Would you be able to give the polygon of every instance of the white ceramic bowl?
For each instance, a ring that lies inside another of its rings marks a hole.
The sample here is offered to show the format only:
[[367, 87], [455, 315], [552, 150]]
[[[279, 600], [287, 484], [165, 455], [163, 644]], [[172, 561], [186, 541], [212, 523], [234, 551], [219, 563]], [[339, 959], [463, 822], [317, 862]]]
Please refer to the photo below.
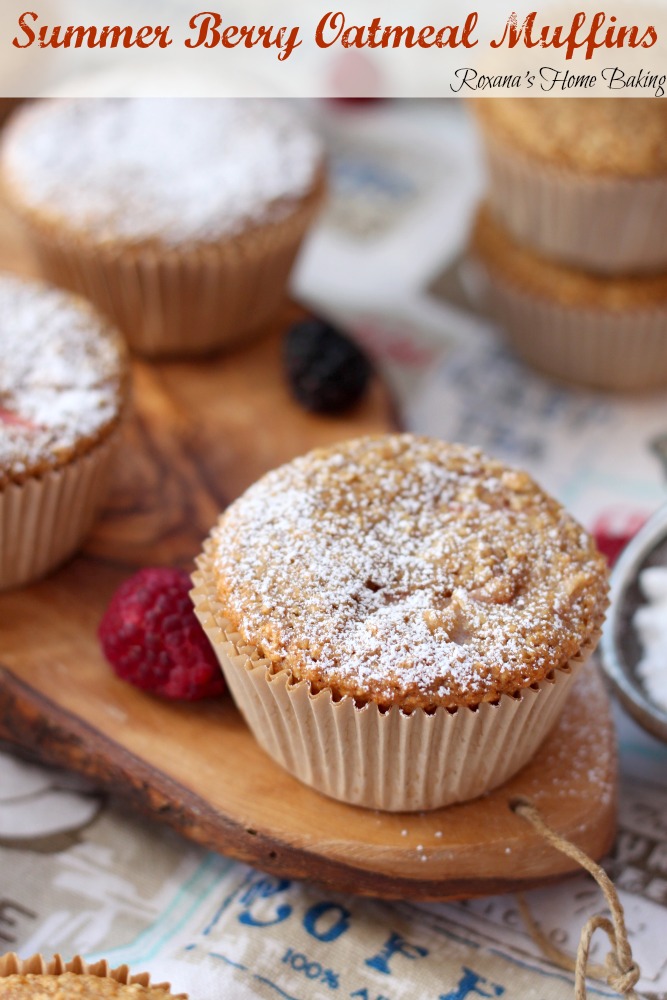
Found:
[[647, 567], [657, 565], [667, 567], [667, 504], [664, 504], [649, 520], [625, 548], [614, 568], [611, 579], [611, 604], [600, 647], [603, 668], [621, 704], [640, 726], [662, 741], [667, 742], [667, 712], [651, 701], [636, 674], [636, 667], [642, 652], [633, 622], [634, 613], [645, 601], [638, 584], [639, 573]]

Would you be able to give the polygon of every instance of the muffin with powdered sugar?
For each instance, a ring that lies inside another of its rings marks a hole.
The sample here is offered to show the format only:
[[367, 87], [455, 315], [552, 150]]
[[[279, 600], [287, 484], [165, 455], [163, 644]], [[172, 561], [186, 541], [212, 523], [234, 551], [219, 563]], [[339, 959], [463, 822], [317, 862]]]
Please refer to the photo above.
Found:
[[0, 589], [21, 585], [44, 575], [73, 553], [85, 538], [108, 486], [112, 458], [127, 394], [128, 372], [126, 352], [121, 336], [85, 301], [53, 287], [0, 274]]
[[424, 810], [475, 797], [506, 780], [530, 759], [555, 723], [578, 668], [596, 646], [607, 602], [607, 567], [588, 534], [526, 475], [469, 448], [407, 434], [361, 439], [310, 453], [266, 475], [223, 514], [206, 543], [194, 580], [196, 610], [213, 643], [232, 694], [263, 748], [297, 777], [329, 795], [359, 805], [392, 810]]
[[2, 147], [1, 176], [8, 201], [21, 220], [47, 278], [86, 295], [121, 328], [133, 350], [149, 356], [197, 355], [233, 345], [257, 333], [281, 305], [296, 255], [323, 196], [323, 166], [319, 141], [289, 105], [274, 101], [227, 99], [42, 100], [20, 110], [11, 123]]

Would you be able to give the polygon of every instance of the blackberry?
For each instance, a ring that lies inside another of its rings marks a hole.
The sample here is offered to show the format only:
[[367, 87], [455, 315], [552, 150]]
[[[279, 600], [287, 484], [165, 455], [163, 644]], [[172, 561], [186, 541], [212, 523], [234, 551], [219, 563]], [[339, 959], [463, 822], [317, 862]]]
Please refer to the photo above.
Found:
[[294, 395], [300, 404], [310, 411], [320, 413], [340, 413], [350, 408], [362, 398], [372, 373], [372, 366], [367, 356], [350, 338], [325, 320], [313, 317], [296, 323], [287, 332], [283, 346], [284, 361], [288, 381]]

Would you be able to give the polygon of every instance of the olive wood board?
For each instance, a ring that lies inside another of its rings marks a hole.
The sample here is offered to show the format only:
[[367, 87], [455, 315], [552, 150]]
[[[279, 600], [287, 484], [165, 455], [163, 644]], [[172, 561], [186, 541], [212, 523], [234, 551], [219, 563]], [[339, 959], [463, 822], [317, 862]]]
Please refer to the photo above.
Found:
[[[342, 891], [387, 898], [439, 899], [485, 895], [538, 885], [573, 872], [573, 862], [551, 849], [509, 806], [516, 796], [532, 798], [552, 825], [597, 858], [609, 849], [614, 835], [615, 785], [614, 737], [606, 694], [593, 667], [586, 667], [557, 727], [533, 761], [507, 785], [474, 802], [419, 814], [390, 814], [353, 807], [323, 797], [285, 773], [258, 747], [229, 698], [193, 704], [163, 702], [116, 679], [103, 658], [95, 635], [99, 620], [114, 590], [137, 566], [167, 564], [189, 568], [217, 514], [263, 472], [315, 446], [396, 426], [390, 397], [377, 376], [363, 402], [350, 414], [338, 418], [309, 415], [291, 399], [281, 371], [280, 342], [285, 328], [298, 312], [289, 304], [264, 336], [242, 351], [195, 363], [134, 363], [134, 408], [126, 424], [112, 494], [84, 551], [48, 579], [23, 589], [0, 594], [0, 736], [48, 761], [80, 772], [148, 814], [207, 847], [283, 876], [307, 879]], [[0, 212], [0, 264], [29, 274], [32, 266], [11, 225]]]

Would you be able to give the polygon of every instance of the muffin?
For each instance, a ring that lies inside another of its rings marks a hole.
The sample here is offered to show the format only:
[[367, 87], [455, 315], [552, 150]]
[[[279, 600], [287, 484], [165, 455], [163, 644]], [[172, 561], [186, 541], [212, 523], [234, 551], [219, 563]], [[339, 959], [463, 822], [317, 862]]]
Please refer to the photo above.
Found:
[[75, 551], [85, 538], [108, 486], [110, 468], [127, 390], [127, 357], [122, 339], [84, 300], [48, 286], [0, 274], [0, 589], [21, 585], [46, 574]]
[[0, 957], [0, 1000], [74, 1000], [158, 1000], [188, 1000], [184, 994], [176, 996], [169, 991], [169, 985], [164, 983], [151, 986], [148, 974], [131, 975], [126, 966], [111, 970], [105, 960], [89, 966], [82, 958], [77, 957], [66, 963], [57, 955], [48, 962], [39, 954], [22, 961], [14, 952]]
[[667, 106], [658, 99], [501, 99], [473, 101], [485, 148], [489, 178], [489, 205], [497, 218], [519, 242], [558, 261], [600, 273], [629, 273], [667, 270]]
[[50, 998], [57, 1000], [117, 1000], [168, 1000], [174, 996], [163, 989], [147, 987], [137, 984], [125, 984], [113, 979], [87, 975], [79, 975], [72, 973], [64, 973], [60, 975], [13, 975], [0, 980], [0, 1000], [46, 1000]]
[[471, 238], [471, 256], [481, 267], [486, 303], [491, 314], [499, 322], [508, 341], [522, 359], [548, 375], [574, 383], [609, 390], [638, 390], [667, 386], [667, 274], [616, 278], [600, 276], [555, 263], [534, 253], [518, 243], [495, 219], [486, 206], [481, 208]]
[[17, 107], [21, 104], [23, 99], [19, 98], [4, 97], [0, 99], [0, 127], [2, 127], [5, 122]]
[[264, 476], [223, 514], [207, 541], [194, 578], [195, 609], [212, 642], [234, 699], [260, 744], [272, 758], [305, 783], [330, 796], [357, 805], [394, 811], [430, 809], [475, 797], [505, 781], [530, 759], [555, 723], [576, 672], [596, 645], [607, 601], [607, 566], [582, 528], [523, 472], [512, 470], [470, 448], [405, 434], [363, 438], [310, 453]]
[[274, 101], [227, 99], [42, 100], [17, 112], [8, 127], [2, 150], [0, 171], [8, 202], [21, 219], [46, 278], [89, 297], [123, 331], [132, 349], [147, 356], [196, 355], [237, 344], [259, 330], [282, 303], [293, 261], [323, 196], [323, 174], [319, 142], [287, 105]]

